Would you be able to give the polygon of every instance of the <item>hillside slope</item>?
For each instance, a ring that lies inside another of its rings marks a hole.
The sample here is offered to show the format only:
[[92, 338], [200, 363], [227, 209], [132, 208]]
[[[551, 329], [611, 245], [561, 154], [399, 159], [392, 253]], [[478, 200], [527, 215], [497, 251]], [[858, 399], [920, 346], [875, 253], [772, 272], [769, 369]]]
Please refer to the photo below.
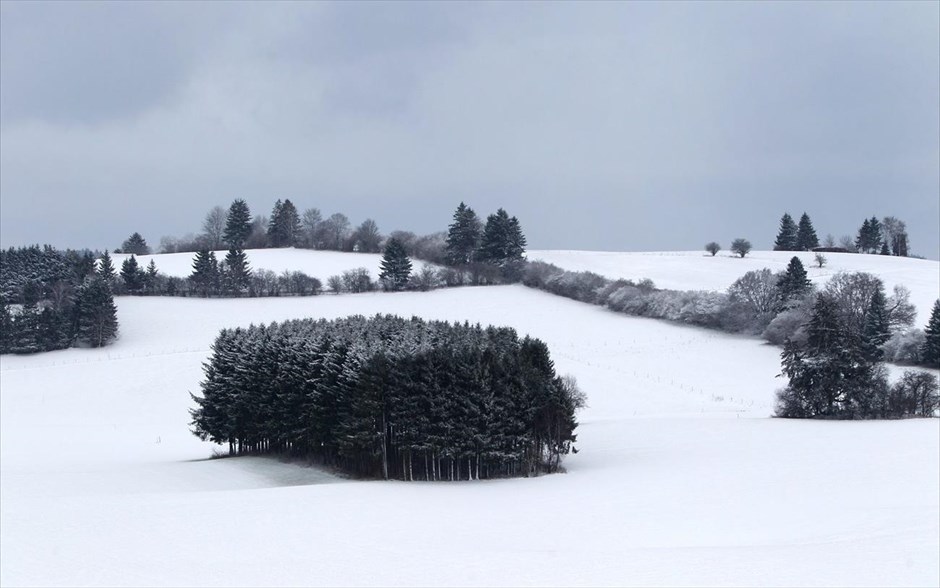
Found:
[[[940, 419], [883, 422], [803, 422], [768, 419], [779, 380], [779, 350], [751, 339], [626, 316], [518, 286], [410, 293], [255, 299], [117, 298], [122, 332], [116, 344], [99, 350], [72, 349], [26, 357], [0, 356], [0, 585], [796, 585], [937, 585], [940, 577]], [[189, 392], [196, 392], [211, 343], [219, 328], [307, 316], [327, 318], [381, 312], [512, 326], [547, 342], [559, 372], [574, 374], [589, 398], [578, 429], [580, 453], [566, 458], [567, 474], [528, 479], [451, 483], [360, 482], [338, 479], [315, 468], [260, 458], [208, 459], [216, 449], [189, 434]]]

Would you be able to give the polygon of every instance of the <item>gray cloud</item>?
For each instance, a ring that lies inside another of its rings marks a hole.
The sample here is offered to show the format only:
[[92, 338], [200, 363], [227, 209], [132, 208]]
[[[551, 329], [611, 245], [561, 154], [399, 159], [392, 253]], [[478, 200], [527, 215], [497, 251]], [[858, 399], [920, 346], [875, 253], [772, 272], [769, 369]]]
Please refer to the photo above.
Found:
[[347, 214], [356, 222], [372, 215], [383, 229], [440, 230], [461, 198], [485, 214], [502, 205], [522, 220], [532, 247], [630, 250], [699, 248], [705, 241], [747, 236], [759, 247], [770, 247], [781, 213], [809, 211], [820, 233], [852, 234], [865, 216], [894, 214], [908, 222], [915, 252], [940, 258], [940, 39], [937, 3], [661, 3], [527, 4], [382, 3], [198, 4], [2, 4], [0, 70], [0, 238], [4, 245], [36, 241], [75, 246], [113, 247], [135, 229], [156, 244], [161, 235], [194, 231], [208, 208], [244, 196], [256, 212], [268, 212], [276, 197]]

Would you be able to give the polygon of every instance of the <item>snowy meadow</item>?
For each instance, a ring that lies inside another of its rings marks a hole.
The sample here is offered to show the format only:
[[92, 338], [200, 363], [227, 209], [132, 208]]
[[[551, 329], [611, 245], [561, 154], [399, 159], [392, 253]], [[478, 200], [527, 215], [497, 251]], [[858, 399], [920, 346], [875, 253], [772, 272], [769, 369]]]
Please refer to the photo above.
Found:
[[[771, 418], [781, 350], [754, 339], [627, 316], [519, 286], [491, 286], [415, 292], [262, 299], [117, 297], [121, 336], [112, 346], [0, 358], [0, 553], [0, 585], [779, 585], [937, 585], [940, 581], [940, 429], [939, 419], [857, 422], [795, 421]], [[535, 478], [446, 483], [359, 481], [337, 477], [305, 464], [255, 457], [211, 459], [222, 448], [200, 441], [189, 432], [190, 392], [198, 393], [204, 363], [218, 329], [293, 318], [328, 318], [379, 313], [508, 326], [546, 341], [559, 374], [574, 374], [589, 400], [579, 417], [577, 452], [563, 461], [567, 473]], [[648, 277], [663, 287], [721, 289], [756, 264], [767, 268], [775, 255], [757, 251], [750, 260], [710, 259], [701, 255], [583, 254], [531, 251], [528, 257], [623, 278]], [[922, 318], [938, 295], [938, 262], [846, 255], [892, 284], [906, 284]], [[361, 265], [360, 255], [331, 254], [329, 274]], [[622, 270], [631, 258], [647, 264], [634, 276]], [[322, 253], [292, 252], [306, 256], [311, 276]], [[827, 273], [839, 270], [842, 256], [831, 255]], [[703, 269], [713, 261], [735, 270]]]

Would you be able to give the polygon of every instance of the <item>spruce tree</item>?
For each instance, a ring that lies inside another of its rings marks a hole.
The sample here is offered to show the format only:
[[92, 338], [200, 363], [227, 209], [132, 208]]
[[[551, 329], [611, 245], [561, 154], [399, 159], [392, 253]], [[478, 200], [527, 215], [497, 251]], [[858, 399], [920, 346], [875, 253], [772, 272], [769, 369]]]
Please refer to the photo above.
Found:
[[887, 309], [887, 302], [882, 288], [878, 287], [871, 296], [871, 300], [865, 318], [862, 335], [862, 350], [868, 360], [873, 361], [880, 361], [884, 355], [881, 347], [887, 340], [889, 336], [889, 323]]
[[801, 217], [798, 226], [796, 245], [797, 249], [801, 250], [808, 251], [819, 246], [819, 240], [808, 214], [804, 212]]
[[143, 275], [135, 256], [131, 255], [130, 257], [125, 259], [122, 264], [122, 268], [120, 274], [125, 288], [128, 293], [133, 294], [139, 293], [143, 286]]
[[474, 255], [480, 244], [481, 234], [481, 224], [475, 212], [461, 201], [453, 216], [453, 223], [449, 226], [445, 249], [445, 260], [448, 265], [457, 266], [466, 265], [474, 261]]
[[869, 219], [865, 219], [858, 233], [856, 240], [856, 248], [862, 253], [876, 253], [880, 251], [882, 247], [882, 223], [874, 216]]
[[871, 227], [869, 219], [866, 218], [863, 223], [858, 232], [855, 243], [857, 250], [862, 253], [866, 253], [871, 245]]
[[28, 300], [13, 318], [14, 323], [10, 346], [10, 352], [20, 354], [28, 354], [43, 351], [39, 339], [39, 319], [40, 315], [36, 302]]
[[145, 288], [151, 293], [156, 289], [159, 272], [152, 258], [147, 266], [147, 268], [143, 277]]
[[383, 259], [380, 265], [381, 271], [379, 278], [386, 290], [397, 291], [403, 290], [407, 286], [412, 268], [412, 264], [403, 245], [398, 239], [391, 238], [386, 246]]
[[933, 306], [930, 318], [925, 329], [925, 340], [921, 352], [921, 359], [924, 364], [936, 368], [940, 368], [940, 299], [938, 299]]
[[798, 257], [794, 256], [789, 263], [786, 272], [779, 277], [777, 284], [777, 289], [781, 307], [793, 300], [799, 299], [810, 290], [811, 284], [806, 271], [802, 263]]
[[774, 251], [793, 251], [798, 249], [797, 239], [798, 237], [798, 227], [789, 214], [787, 212], [781, 217], [779, 231], [774, 246]]
[[282, 200], [278, 199], [275, 203], [272, 209], [267, 228], [268, 245], [272, 247], [279, 247], [277, 235], [283, 204]]
[[104, 280], [98, 277], [86, 279], [80, 289], [76, 300], [77, 324], [77, 338], [92, 347], [100, 347], [105, 345], [117, 336], [118, 328], [116, 309], [110, 287]]
[[883, 238], [882, 234], [883, 230], [883, 225], [875, 215], [869, 220], [869, 253], [875, 253], [880, 251], [881, 245]]
[[192, 265], [193, 271], [190, 278], [197, 290], [202, 296], [207, 297], [215, 292], [219, 279], [218, 274], [219, 270], [217, 261], [213, 252], [204, 249], [197, 252]]
[[249, 208], [246, 202], [241, 199], [234, 200], [229, 209], [223, 234], [223, 240], [228, 244], [230, 248], [238, 250], [242, 248], [250, 235], [252, 231], [252, 220]]
[[139, 255], [146, 255], [150, 254], [150, 249], [145, 240], [138, 232], [134, 232], [122, 245], [123, 254], [124, 253]]
[[496, 213], [488, 216], [479, 248], [477, 252], [477, 259], [483, 262], [502, 267], [522, 261], [526, 243], [518, 221], [515, 217], [510, 218], [505, 210], [500, 208]]
[[892, 254], [891, 253], [889, 249], [887, 241], [885, 241], [884, 243], [883, 241], [881, 248], [880, 255], [888, 256]]
[[247, 260], [247, 256], [243, 250], [230, 249], [225, 258], [225, 274], [226, 288], [232, 293], [240, 293], [246, 291], [249, 285], [251, 273]]
[[103, 279], [109, 285], [113, 284], [116, 277], [116, 272], [111, 258], [107, 250], [105, 250], [99, 262], [97, 271], [97, 275]]
[[275, 204], [268, 229], [269, 241], [273, 247], [291, 247], [295, 245], [301, 233], [301, 227], [300, 218], [295, 206], [288, 198], [282, 202], [279, 199]]

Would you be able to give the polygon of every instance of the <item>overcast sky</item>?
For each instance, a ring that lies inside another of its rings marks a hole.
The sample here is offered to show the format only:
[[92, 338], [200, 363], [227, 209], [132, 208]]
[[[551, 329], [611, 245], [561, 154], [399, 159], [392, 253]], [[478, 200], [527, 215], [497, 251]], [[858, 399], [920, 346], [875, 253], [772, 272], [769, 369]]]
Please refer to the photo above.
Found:
[[161, 236], [196, 232], [208, 209], [244, 197], [254, 213], [268, 214], [276, 198], [289, 198], [299, 207], [346, 213], [354, 224], [373, 217], [384, 233], [398, 228], [424, 233], [445, 229], [461, 199], [484, 217], [501, 206], [520, 219], [531, 248], [625, 250], [700, 249], [706, 241], [747, 237], [758, 248], [771, 248], [781, 213], [810, 213], [819, 234], [854, 235], [864, 217], [894, 215], [907, 222], [914, 253], [938, 259], [940, 247], [940, 2], [632, 3], [288, 3], [4, 3], [0, 4], [0, 245], [50, 243], [62, 247], [115, 248], [134, 230], [156, 246]]

